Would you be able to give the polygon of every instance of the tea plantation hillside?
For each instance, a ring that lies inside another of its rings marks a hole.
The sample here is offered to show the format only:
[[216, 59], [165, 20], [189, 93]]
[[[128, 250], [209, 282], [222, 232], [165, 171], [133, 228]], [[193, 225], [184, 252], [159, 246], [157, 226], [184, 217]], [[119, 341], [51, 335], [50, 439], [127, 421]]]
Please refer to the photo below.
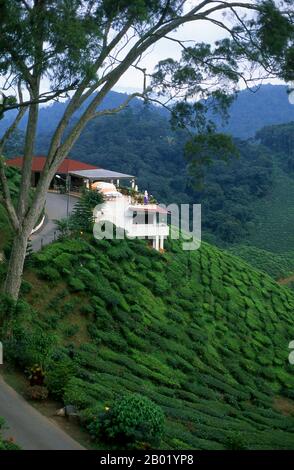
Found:
[[290, 251], [285, 253], [278, 253], [272, 252], [258, 248], [254, 246], [246, 245], [236, 245], [229, 249], [230, 253], [241, 258], [251, 265], [258, 269], [266, 272], [272, 277], [277, 280], [291, 276], [294, 272], [294, 251]]
[[[0, 308], [2, 315], [1, 338], [10, 332], [4, 346], [7, 355], [24, 369], [37, 363], [43, 367], [47, 386], [52, 395], [80, 408], [83, 426], [89, 426], [106, 406], [111, 408], [114, 399], [124, 392], [136, 392], [151, 399], [161, 407], [167, 418], [161, 448], [174, 449], [294, 449], [294, 367], [288, 363], [289, 342], [294, 339], [294, 296], [290, 290], [279, 286], [267, 275], [256, 270], [237, 258], [207, 244], [194, 252], [183, 251], [179, 242], [168, 242], [166, 252], [162, 255], [151, 249], [142, 241], [96, 241], [87, 237], [79, 239], [68, 239], [54, 243], [32, 257], [28, 265], [22, 289], [22, 298], [16, 308], [3, 298]], [[104, 445], [98, 440], [97, 447]]]

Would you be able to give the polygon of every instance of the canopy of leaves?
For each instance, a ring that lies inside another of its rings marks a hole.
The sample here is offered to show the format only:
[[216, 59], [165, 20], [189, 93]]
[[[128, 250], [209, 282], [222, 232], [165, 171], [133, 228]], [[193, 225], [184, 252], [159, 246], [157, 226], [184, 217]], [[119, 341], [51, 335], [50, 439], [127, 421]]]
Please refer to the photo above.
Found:
[[[64, 87], [74, 87], [75, 82], [85, 76], [91, 77], [93, 72], [92, 68], [99, 56], [103, 47], [103, 35], [110, 27], [117, 31], [127, 22], [144, 29], [158, 19], [163, 13], [167, 19], [181, 12], [181, 1], [175, 0], [167, 2], [158, 0], [138, 0], [130, 2], [125, 0], [110, 1], [106, 0], [89, 1], [85, 0], [42, 0], [21, 2], [17, 0], [1, 0], [0, 7], [0, 26], [1, 30], [0, 47], [0, 73], [4, 75], [9, 72], [27, 81], [30, 68], [36, 64], [38, 71], [49, 78], [53, 89]], [[42, 49], [41, 44], [47, 45]], [[96, 78], [93, 73], [92, 79]]]
[[258, 19], [259, 25], [258, 38], [260, 41], [263, 53], [274, 58], [275, 65], [281, 70], [279, 72], [282, 77], [289, 81], [294, 80], [294, 8], [292, 0], [285, 0], [281, 2], [286, 12], [286, 16], [282, 16], [274, 1], [272, 0], [266, 0], [263, 4]]

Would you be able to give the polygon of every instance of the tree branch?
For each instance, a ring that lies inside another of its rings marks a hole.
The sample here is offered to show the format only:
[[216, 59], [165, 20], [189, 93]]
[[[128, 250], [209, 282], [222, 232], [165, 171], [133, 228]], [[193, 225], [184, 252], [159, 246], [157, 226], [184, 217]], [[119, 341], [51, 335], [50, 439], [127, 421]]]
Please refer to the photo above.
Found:
[[74, 82], [73, 84], [60, 90], [57, 90], [52, 93], [53, 92], [46, 92], [41, 94], [38, 99], [33, 99], [10, 105], [3, 108], [3, 112], [21, 108], [21, 107], [25, 107], [26, 108], [32, 105], [35, 105], [45, 103], [50, 101], [58, 97], [64, 93], [75, 90], [78, 82]]
[[[143, 35], [131, 49], [117, 67], [111, 71], [103, 79], [104, 85], [97, 95], [88, 106], [79, 120], [70, 132], [65, 141], [59, 147], [55, 146], [54, 152], [50, 152], [50, 157], [46, 163], [48, 171], [53, 174], [58, 165], [66, 156], [68, 152], [79, 136], [82, 130], [95, 113], [97, 107], [123, 74], [134, 62], [142, 54], [152, 45], [167, 34], [174, 30], [181, 25], [193, 21], [205, 19], [205, 15], [208, 15], [216, 11], [228, 9], [229, 5], [223, 2], [203, 13], [195, 14], [198, 10], [200, 5], [192, 9], [188, 13], [181, 17], [174, 18], [168, 23], [158, 28], [158, 23]], [[256, 6], [247, 3], [237, 2], [233, 2], [230, 6], [247, 8], [256, 11]], [[86, 96], [89, 96], [90, 90], [94, 92], [97, 86], [93, 89], [88, 90]], [[204, 2], [201, 3], [203, 8]], [[77, 105], [75, 102], [75, 110]], [[58, 145], [61, 143], [59, 139]], [[43, 182], [41, 178], [40, 184]]]
[[6, 175], [5, 170], [5, 164], [4, 159], [5, 158], [0, 155], [0, 179], [3, 191], [3, 195], [2, 195], [1, 199], [5, 207], [10, 221], [14, 230], [17, 231], [19, 228], [19, 222], [14, 206], [12, 202], [11, 195]]
[[3, 152], [3, 149], [6, 143], [11, 136], [21, 120], [27, 110], [27, 108], [21, 108], [18, 113], [15, 119], [5, 132], [1, 139], [0, 140], [0, 156]]
[[140, 97], [146, 99], [146, 95], [145, 95], [141, 93], [134, 93], [130, 95], [129, 95], [127, 99], [120, 105], [115, 108], [98, 111], [93, 114], [91, 118], [91, 119], [95, 118], [99, 116], [112, 115], [118, 113], [126, 108], [131, 101], [136, 97]]

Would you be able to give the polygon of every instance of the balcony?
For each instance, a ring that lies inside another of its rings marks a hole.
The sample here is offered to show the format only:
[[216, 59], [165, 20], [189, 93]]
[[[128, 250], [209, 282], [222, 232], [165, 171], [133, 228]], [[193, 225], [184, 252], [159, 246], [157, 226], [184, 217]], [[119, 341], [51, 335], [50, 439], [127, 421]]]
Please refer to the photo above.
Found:
[[134, 237], [150, 237], [150, 238], [158, 236], [163, 237], [168, 237], [169, 233], [169, 226], [165, 224], [133, 224], [127, 228], [127, 232], [129, 236]]

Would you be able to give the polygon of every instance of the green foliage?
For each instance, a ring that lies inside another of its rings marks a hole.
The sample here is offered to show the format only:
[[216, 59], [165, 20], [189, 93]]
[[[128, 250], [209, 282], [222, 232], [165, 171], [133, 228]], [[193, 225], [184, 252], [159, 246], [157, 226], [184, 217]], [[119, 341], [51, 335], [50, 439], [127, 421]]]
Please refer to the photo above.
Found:
[[[3, 334], [6, 339], [3, 341], [7, 359], [15, 363], [20, 365], [24, 368], [29, 368], [38, 363], [44, 370], [44, 365], [54, 349], [56, 345], [56, 337], [53, 333], [49, 333], [38, 325], [34, 324], [34, 328], [27, 329], [24, 325], [21, 325], [21, 318], [25, 319], [25, 322], [29, 322], [32, 314], [27, 304], [18, 317], [18, 320], [13, 319], [12, 323], [8, 322], [4, 322]], [[13, 330], [13, 336], [6, 334], [12, 328]], [[14, 311], [15, 316], [18, 312], [18, 308], [17, 305]]]
[[273, 179], [273, 185], [271, 191], [264, 198], [254, 201], [252, 206], [256, 219], [258, 223], [250, 228], [246, 243], [267, 251], [276, 253], [287, 256], [289, 253], [289, 260], [291, 260], [291, 254], [294, 249], [292, 230], [294, 219], [294, 214], [293, 210], [294, 204], [293, 179], [294, 178], [293, 153], [293, 132], [294, 128], [293, 123], [266, 127], [257, 133], [257, 137], [259, 141], [264, 147], [272, 155], [273, 167], [272, 175]]
[[[6, 257], [9, 256], [10, 250], [12, 230], [10, 225], [6, 211], [0, 202], [0, 250], [4, 249]], [[18, 190], [20, 182], [20, 175], [19, 171], [13, 168], [6, 168], [5, 171], [7, 177], [9, 188], [11, 193], [12, 199], [15, 203], [18, 193]], [[0, 194], [2, 191], [2, 185], [0, 181]], [[4, 158], [1, 155], [0, 158]]]
[[40, 273], [40, 275], [44, 280], [51, 281], [58, 281], [60, 278], [60, 274], [58, 270], [51, 266], [45, 266]]
[[273, 56], [276, 60], [279, 71], [282, 76], [286, 81], [290, 81], [294, 79], [293, 68], [294, 33], [294, 27], [293, 20], [290, 13], [292, 4], [292, 0], [285, 0], [284, 2], [285, 8], [289, 9], [289, 18], [283, 16], [273, 0], [264, 0], [258, 17], [259, 27], [258, 35], [260, 40], [263, 51], [269, 55]]
[[54, 258], [54, 264], [56, 267], [58, 271], [64, 271], [66, 272], [71, 270], [72, 268], [72, 262], [74, 258], [74, 256], [68, 253], [63, 253]]
[[241, 432], [236, 432], [238, 433], [232, 433], [228, 436], [227, 440], [226, 447], [228, 450], [247, 450], [248, 448], [245, 440]]
[[85, 284], [78, 278], [69, 278], [69, 279], [68, 283], [71, 290], [75, 292], [79, 291], [83, 291], [85, 288]]
[[285, 278], [291, 275], [294, 271], [294, 252], [282, 253], [275, 253], [255, 247], [251, 246], [244, 246], [240, 245], [234, 247], [230, 249], [230, 252], [246, 261], [251, 265], [260, 270], [264, 271], [268, 274], [275, 279]]
[[204, 134], [197, 135], [185, 145], [185, 155], [188, 162], [188, 168], [198, 184], [203, 176], [203, 168], [213, 164], [213, 160], [223, 160], [227, 161], [231, 158], [238, 156], [238, 150], [230, 136], [223, 134], [218, 134], [214, 132], [208, 132]]
[[14, 450], [20, 450], [21, 448], [12, 440], [7, 439], [2, 436], [2, 430], [6, 427], [4, 419], [1, 416], [0, 418], [0, 451], [7, 450], [11, 451]]
[[164, 423], [165, 419], [162, 410], [154, 403], [145, 397], [135, 394], [123, 396], [115, 401], [109, 410], [105, 411], [98, 419], [98, 421], [93, 421], [88, 427], [91, 434], [95, 437], [99, 437], [116, 443], [120, 445], [124, 444], [126, 445], [139, 446], [143, 443], [154, 446], [159, 444], [163, 434], [164, 428]]
[[[288, 345], [294, 336], [293, 310], [294, 298], [290, 289], [281, 287], [266, 274], [252, 268], [235, 256], [203, 243], [198, 251], [187, 253], [182, 250], [180, 242], [168, 240], [166, 253], [160, 254], [147, 247], [144, 241], [137, 240], [100, 242], [78, 238], [55, 242], [33, 256], [29, 276], [39, 276], [37, 296], [32, 282], [32, 290], [25, 295], [32, 305], [20, 301], [16, 306], [3, 299], [1, 305], [4, 317], [15, 318], [0, 335], [3, 339], [9, 331], [10, 339], [3, 344], [7, 355], [24, 368], [36, 363], [42, 364], [50, 392], [64, 401], [77, 407], [85, 425], [92, 423], [92, 432], [100, 436], [99, 414], [123, 394], [136, 394], [151, 400], [162, 409], [166, 417], [165, 435], [161, 446], [175, 448], [182, 442], [184, 448], [237, 448], [293, 448], [293, 431], [285, 426], [285, 418], [273, 405], [275, 395], [289, 397], [294, 385], [291, 367], [287, 367], [289, 354]], [[42, 269], [54, 265], [54, 260], [60, 257], [70, 263], [71, 269], [54, 284], [42, 282]], [[243, 443], [231, 438], [242, 432]]]
[[70, 379], [74, 373], [74, 366], [72, 361], [68, 358], [56, 358], [56, 360], [51, 360], [47, 366], [45, 373], [45, 383], [51, 395], [56, 399], [62, 399], [64, 395], [65, 389]]
[[[73, 150], [75, 155], [80, 159], [87, 147], [87, 162], [107, 167], [110, 165], [117, 166], [127, 173], [138, 175], [140, 187], [145, 187], [161, 202], [194, 203], [201, 200], [204, 232], [213, 234], [219, 243], [234, 242], [244, 239], [252, 226], [250, 225], [256, 218], [251, 206], [257, 200], [263, 201], [272, 188], [273, 180], [273, 168], [272, 155], [255, 142], [232, 141], [222, 134], [208, 134], [198, 138], [198, 145], [189, 144], [193, 166], [202, 173], [203, 185], [199, 187], [199, 179], [187, 177], [189, 158], [184, 159], [184, 148], [186, 141], [186, 134], [180, 130], [172, 131], [166, 118], [151, 108], [143, 108], [138, 106], [110, 119], [102, 118], [89, 124]], [[224, 154], [220, 155], [222, 148], [226, 149], [227, 161], [223, 161]], [[209, 146], [219, 151], [203, 151]], [[209, 159], [213, 164], [207, 165]], [[157, 168], [156, 175], [153, 168]], [[201, 148], [201, 152], [195, 151]]]
[[103, 203], [103, 195], [99, 192], [90, 190], [86, 190], [81, 197], [75, 205], [73, 212], [70, 218], [69, 225], [71, 230], [76, 231], [92, 231], [94, 221], [93, 216], [93, 211], [96, 205]]

